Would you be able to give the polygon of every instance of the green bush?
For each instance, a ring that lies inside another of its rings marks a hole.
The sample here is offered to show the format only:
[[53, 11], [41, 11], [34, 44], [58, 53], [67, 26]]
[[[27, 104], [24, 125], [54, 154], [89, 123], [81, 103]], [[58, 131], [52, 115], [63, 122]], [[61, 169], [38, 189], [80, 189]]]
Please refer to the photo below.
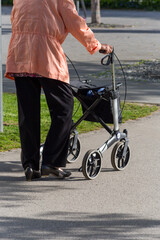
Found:
[[13, 4], [13, 0], [2, 0], [2, 5], [12, 5]]
[[[160, 9], [160, 0], [129, 0], [100, 0], [101, 8], [108, 8], [119, 9], [123, 8], [132, 9], [141, 9], [156, 10]], [[90, 7], [91, 3], [91, 0], [85, 0], [86, 7]]]
[[[160, 8], [160, 0], [100, 0], [101, 8], [117, 9], [121, 9], [125, 8], [130, 9], [140, 9], [155, 10], [159, 10]], [[13, 4], [13, 0], [2, 0], [2, 5], [11, 5]], [[91, 4], [91, 0], [84, 0], [87, 8], [90, 8]]]

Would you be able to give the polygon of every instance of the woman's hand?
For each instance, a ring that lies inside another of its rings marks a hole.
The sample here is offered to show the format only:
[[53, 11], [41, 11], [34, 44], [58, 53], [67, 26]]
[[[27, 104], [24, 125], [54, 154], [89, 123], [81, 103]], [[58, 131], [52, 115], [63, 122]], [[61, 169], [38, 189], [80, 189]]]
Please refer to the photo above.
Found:
[[100, 48], [99, 52], [105, 54], [109, 54], [113, 51], [113, 47], [107, 44], [101, 44], [101, 50]]

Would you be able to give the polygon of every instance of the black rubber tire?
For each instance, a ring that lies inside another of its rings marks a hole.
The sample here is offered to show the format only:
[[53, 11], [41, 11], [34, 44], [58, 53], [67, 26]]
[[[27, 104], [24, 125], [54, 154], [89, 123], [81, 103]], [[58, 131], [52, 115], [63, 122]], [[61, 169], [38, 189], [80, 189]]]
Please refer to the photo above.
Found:
[[129, 162], [130, 156], [130, 150], [129, 146], [127, 146], [127, 150], [125, 159], [122, 159], [122, 156], [125, 142], [123, 141], [121, 141], [117, 143], [114, 147], [111, 154], [111, 163], [114, 169], [120, 171], [124, 170], [127, 166]]
[[97, 177], [101, 170], [101, 159], [102, 157], [100, 153], [96, 150], [89, 150], [85, 155], [82, 162], [82, 170], [83, 174], [86, 179], [91, 180], [95, 179]]

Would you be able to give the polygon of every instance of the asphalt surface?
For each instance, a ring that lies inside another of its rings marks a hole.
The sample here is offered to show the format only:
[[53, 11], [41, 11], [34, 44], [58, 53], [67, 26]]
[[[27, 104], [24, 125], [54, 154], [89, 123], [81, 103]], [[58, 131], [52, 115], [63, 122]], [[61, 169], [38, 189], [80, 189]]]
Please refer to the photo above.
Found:
[[23, 239], [27, 240], [52, 239], [66, 239], [82, 239], [135, 240], [160, 240], [160, 164], [159, 160], [160, 152], [159, 144], [160, 140], [160, 130], [159, 126], [160, 114], [160, 110], [151, 116], [134, 121], [130, 121], [122, 125], [120, 129], [126, 128], [129, 134], [131, 154], [129, 166], [123, 171], [118, 172], [113, 170], [110, 159], [111, 155], [111, 148], [104, 153], [102, 161], [103, 167], [100, 173], [95, 180], [86, 180], [81, 172], [77, 171], [81, 164], [85, 153], [90, 149], [96, 149], [102, 145], [109, 137], [108, 133], [103, 128], [102, 130], [80, 135], [81, 145], [81, 153], [76, 163], [66, 165], [72, 171], [72, 175], [70, 179], [62, 180], [58, 180], [53, 177], [43, 178], [38, 181], [26, 182], [19, 159], [20, 155], [20, 150], [15, 150], [8, 152], [0, 153], [0, 190], [1, 194], [0, 199], [0, 239], [9, 240], [7, 239], [18, 240]]
[[[102, 145], [110, 136], [104, 129], [79, 136], [81, 143], [81, 152], [79, 158], [75, 163], [66, 165], [72, 172], [72, 176], [67, 180], [58, 180], [53, 177], [43, 178], [37, 181], [26, 182], [20, 162], [20, 150], [13, 150], [8, 152], [0, 153], [0, 238], [4, 240], [38, 239], [76, 239], [141, 240], [160, 240], [160, 165], [159, 161], [160, 151], [159, 145], [160, 141], [160, 129], [159, 125], [160, 117], [160, 110], [150, 116], [134, 121], [129, 121], [119, 127], [122, 131], [125, 127], [129, 134], [129, 143], [131, 151], [130, 161], [128, 167], [123, 171], [116, 171], [112, 168], [110, 159], [112, 148], [105, 152], [102, 160], [103, 164], [101, 172], [95, 180], [90, 181], [85, 179], [82, 173], [77, 170], [81, 166], [84, 155], [90, 149], [96, 149]], [[117, 54], [123, 62], [135, 62], [141, 59], [159, 59], [160, 19], [160, 15], [158, 12], [124, 11], [102, 11], [102, 22], [112, 24], [118, 24], [128, 25], [124, 28], [104, 29], [95, 30], [98, 40], [114, 45]], [[80, 71], [83, 69], [82, 75], [96, 68], [98, 62], [101, 58], [100, 53], [90, 57], [86, 51], [70, 35], [64, 44], [65, 51], [76, 64]], [[160, 100], [159, 93], [160, 83], [140, 83], [136, 82], [129, 83], [128, 95], [127, 99], [139, 102], [154, 103], [159, 104]], [[9, 21], [8, 8], [3, 8], [2, 27], [3, 25], [3, 53], [2, 60], [5, 69], [7, 47], [10, 36], [10, 26]], [[4, 90], [14, 92], [14, 87], [11, 83], [4, 79]], [[91, 21], [88, 17], [87, 21]]]

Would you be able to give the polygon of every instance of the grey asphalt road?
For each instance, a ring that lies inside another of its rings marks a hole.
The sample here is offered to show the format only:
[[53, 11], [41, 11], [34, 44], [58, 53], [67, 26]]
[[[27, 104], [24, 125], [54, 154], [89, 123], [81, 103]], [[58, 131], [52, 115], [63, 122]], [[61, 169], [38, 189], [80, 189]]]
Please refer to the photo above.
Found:
[[[109, 138], [109, 134], [103, 129], [102, 130], [80, 135], [81, 147], [81, 153], [76, 163], [66, 165], [72, 172], [72, 177], [67, 180], [58, 180], [53, 177], [43, 178], [38, 181], [26, 182], [20, 162], [20, 150], [13, 150], [8, 152], [0, 153], [0, 239], [5, 240], [26, 240], [53, 239], [66, 240], [70, 239], [78, 240], [85, 239], [90, 240], [94, 239], [98, 240], [102, 239], [115, 240], [160, 240], [160, 165], [159, 161], [160, 151], [159, 145], [160, 141], [160, 129], [159, 125], [160, 117], [160, 110], [152, 115], [135, 121], [130, 121], [120, 126], [122, 131], [125, 127], [129, 133], [129, 143], [131, 151], [130, 163], [127, 168], [123, 171], [118, 172], [113, 170], [110, 159], [112, 148], [108, 150], [104, 153], [102, 171], [96, 179], [91, 181], [85, 179], [82, 173], [77, 171], [82, 164], [82, 160], [86, 152], [90, 149], [97, 149]], [[108, 29], [103, 30], [99, 29], [95, 30], [95, 34], [100, 41], [107, 42], [114, 45], [116, 50], [117, 54], [123, 62], [133, 62], [142, 59], [159, 59], [160, 16], [159, 12], [123, 11], [102, 11], [102, 22], [112, 24], [118, 24], [128, 25], [124, 28]], [[78, 69], [82, 71], [82, 75], [94, 70], [100, 71], [100, 65], [96, 65], [102, 57], [98, 54], [91, 56], [87, 53], [73, 37], [69, 35], [64, 45], [65, 52], [74, 61]], [[129, 82], [128, 99], [134, 101], [159, 103], [159, 83], [148, 83]], [[11, 31], [9, 21], [8, 8], [2, 8], [3, 14], [2, 18], [3, 28], [3, 54], [2, 59], [4, 67], [6, 62], [7, 50]], [[14, 92], [14, 87], [9, 80], [4, 79], [4, 90]], [[88, 17], [87, 22], [91, 21]]]

